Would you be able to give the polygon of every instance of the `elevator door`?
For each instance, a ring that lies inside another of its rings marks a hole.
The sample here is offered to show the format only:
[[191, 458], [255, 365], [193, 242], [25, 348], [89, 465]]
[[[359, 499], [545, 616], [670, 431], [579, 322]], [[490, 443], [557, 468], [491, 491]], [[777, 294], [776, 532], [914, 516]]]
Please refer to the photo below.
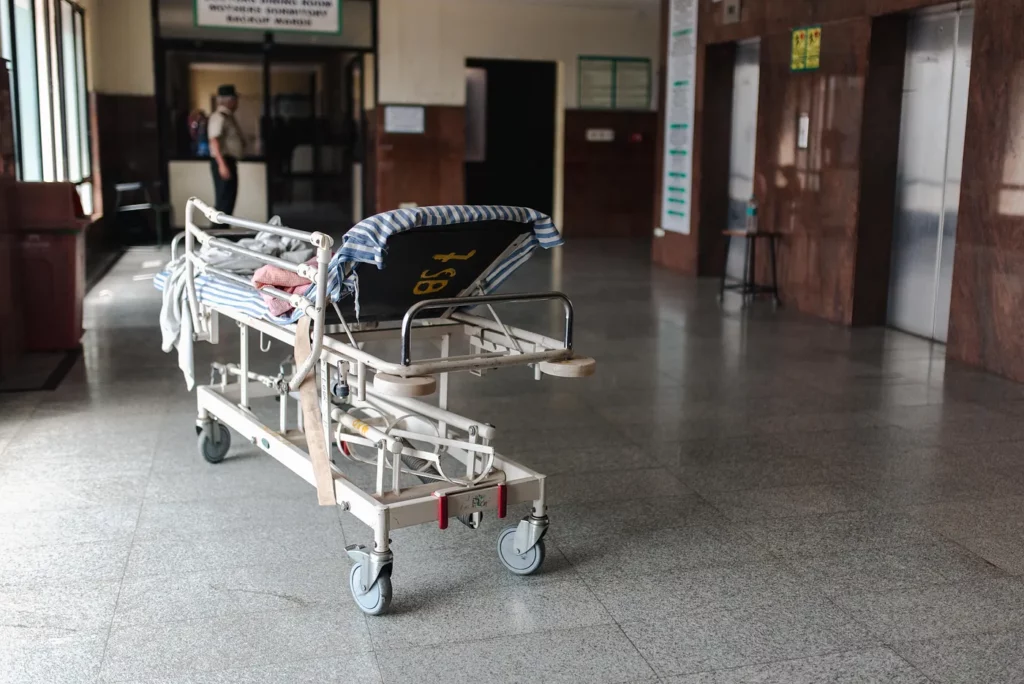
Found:
[[[738, 43], [734, 71], [731, 130], [728, 230], [744, 230], [747, 226], [747, 207], [754, 190], [754, 176], [756, 129], [759, 90], [760, 58], [760, 40], [755, 40]], [[727, 265], [727, 275], [738, 278], [742, 276], [744, 240], [732, 240]]]
[[973, 27], [973, 8], [919, 14], [910, 21], [903, 93], [896, 205], [888, 313], [889, 324], [893, 327], [943, 342], [947, 340], [956, 227], [958, 215]]

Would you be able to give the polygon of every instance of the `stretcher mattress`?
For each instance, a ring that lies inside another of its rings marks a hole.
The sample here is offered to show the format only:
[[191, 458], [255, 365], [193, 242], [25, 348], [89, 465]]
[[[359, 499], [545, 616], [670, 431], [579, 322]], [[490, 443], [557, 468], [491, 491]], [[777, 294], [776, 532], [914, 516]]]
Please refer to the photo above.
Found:
[[[358, 283], [351, 268], [357, 263], [374, 264], [379, 270], [385, 267], [388, 239], [395, 234], [414, 229], [477, 223], [486, 226], [488, 221], [508, 221], [534, 225], [532, 235], [488, 270], [480, 285], [485, 292], [492, 292], [503, 282], [540, 247], [547, 249], [564, 244], [550, 217], [531, 209], [518, 207], [448, 205], [389, 211], [363, 220], [346, 232], [330, 264], [327, 297], [335, 303], [349, 296], [358, 297]], [[232, 308], [248, 315], [281, 323], [293, 323], [302, 316], [302, 312], [294, 310], [287, 315], [276, 317], [270, 314], [268, 307], [256, 290], [210, 275], [198, 275], [195, 280], [198, 299], [208, 305]], [[169, 276], [169, 269], [154, 276], [154, 287], [163, 290]], [[315, 286], [311, 285], [304, 295], [311, 300], [315, 297]]]

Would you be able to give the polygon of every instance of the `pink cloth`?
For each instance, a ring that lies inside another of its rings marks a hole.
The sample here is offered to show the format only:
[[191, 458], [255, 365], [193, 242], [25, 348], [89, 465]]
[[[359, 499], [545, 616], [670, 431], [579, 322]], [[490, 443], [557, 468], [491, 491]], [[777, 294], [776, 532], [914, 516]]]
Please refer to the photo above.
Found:
[[[271, 286], [277, 289], [293, 294], [302, 294], [310, 286], [311, 281], [293, 272], [271, 265], [264, 265], [254, 273], [252, 281], [257, 290], [267, 286]], [[288, 302], [268, 294], [260, 294], [274, 317], [288, 314], [293, 308]], [[313, 258], [306, 264], [315, 264], [317, 259]]]

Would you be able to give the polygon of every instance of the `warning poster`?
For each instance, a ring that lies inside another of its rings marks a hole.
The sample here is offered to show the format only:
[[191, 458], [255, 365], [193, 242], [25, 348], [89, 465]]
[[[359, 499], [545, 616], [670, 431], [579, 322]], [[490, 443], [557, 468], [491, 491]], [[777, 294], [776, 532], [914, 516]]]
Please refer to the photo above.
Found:
[[807, 29], [794, 29], [792, 33], [791, 68], [792, 71], [803, 71], [806, 67], [807, 45]]
[[822, 35], [822, 26], [812, 26], [794, 29], [791, 34], [792, 39], [791, 60], [791, 72], [816, 70], [820, 68], [820, 62]]
[[805, 68], [809, 70], [817, 70], [820, 66], [821, 42], [822, 30], [820, 26], [807, 28], [807, 45], [806, 64]]

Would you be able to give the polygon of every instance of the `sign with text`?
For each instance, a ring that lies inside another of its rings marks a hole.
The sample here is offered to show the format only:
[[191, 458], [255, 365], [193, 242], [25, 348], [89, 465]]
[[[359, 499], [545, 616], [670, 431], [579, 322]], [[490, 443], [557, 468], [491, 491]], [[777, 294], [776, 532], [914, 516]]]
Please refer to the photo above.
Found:
[[813, 70], [820, 68], [821, 41], [822, 31], [821, 26], [812, 27], [807, 30], [807, 46], [806, 69]]
[[280, 31], [339, 34], [342, 28], [342, 0], [194, 0], [194, 21], [196, 26], [212, 28], [226, 28], [265, 31]]
[[820, 68], [820, 62], [822, 31], [822, 26], [814, 26], [794, 29], [791, 34], [792, 43], [791, 56], [791, 71], [812, 71]]
[[662, 199], [660, 229], [689, 235], [691, 231], [690, 217], [693, 129], [695, 116], [698, 0], [671, 0], [668, 27], [668, 51], [666, 69], [666, 91], [663, 175], [661, 182]]

